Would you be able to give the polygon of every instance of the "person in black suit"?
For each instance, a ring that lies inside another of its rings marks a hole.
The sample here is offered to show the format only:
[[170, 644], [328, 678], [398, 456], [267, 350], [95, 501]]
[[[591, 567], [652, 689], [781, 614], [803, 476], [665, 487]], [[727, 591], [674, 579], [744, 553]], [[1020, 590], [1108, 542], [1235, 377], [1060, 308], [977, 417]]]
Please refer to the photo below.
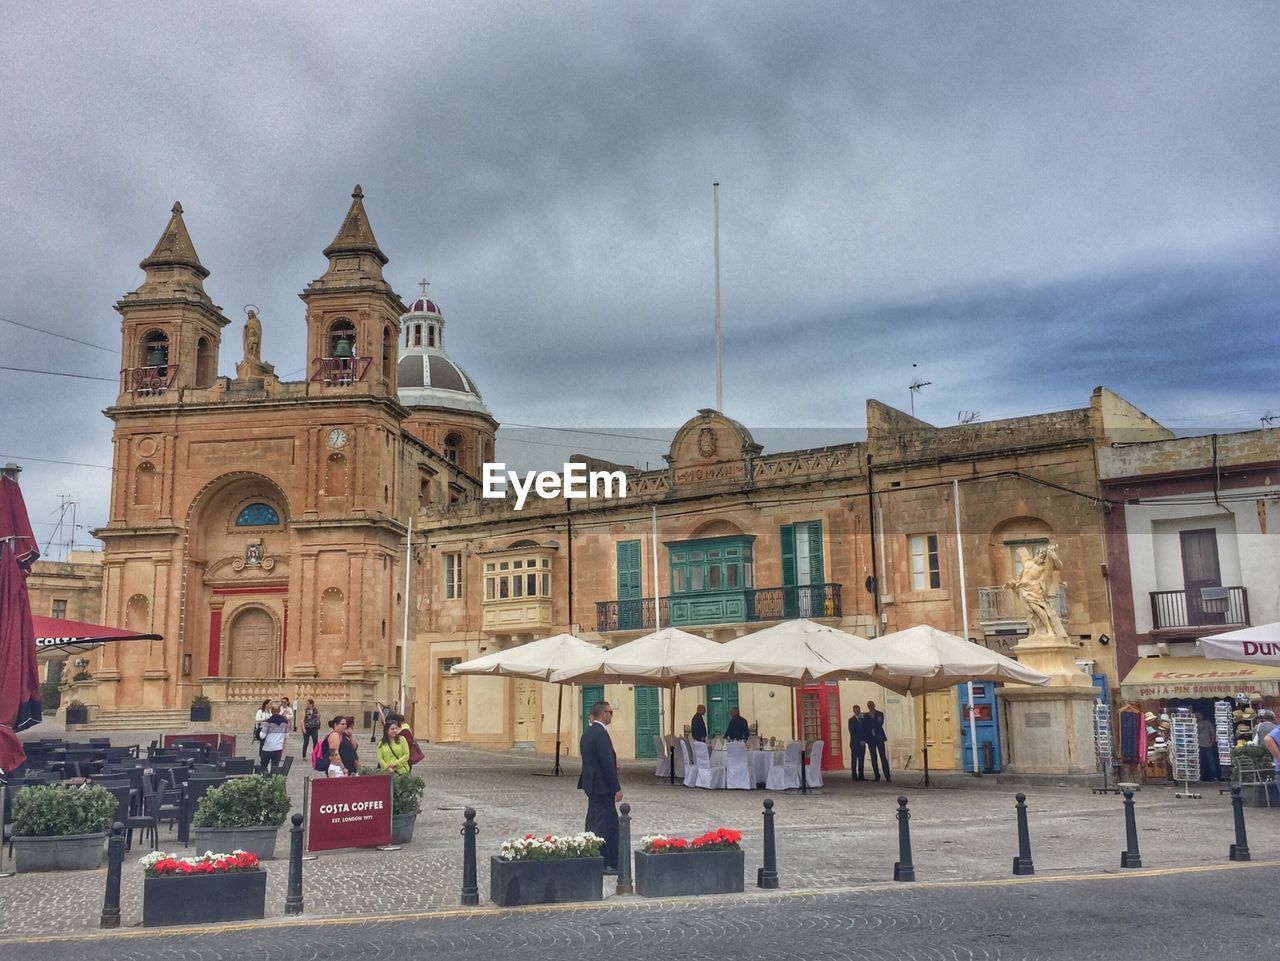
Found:
[[707, 730], [704, 717], [707, 709], [705, 705], [699, 704], [693, 717], [691, 723], [691, 736], [694, 741], [705, 742], [707, 737]]
[[616, 754], [607, 731], [613, 712], [608, 702], [601, 701], [592, 705], [589, 711], [589, 723], [581, 738], [580, 747], [582, 766], [578, 787], [586, 793], [588, 800], [585, 829], [603, 838], [602, 855], [605, 862], [605, 873], [616, 875], [619, 855], [619, 825], [616, 804], [623, 796], [619, 781]]
[[851, 771], [852, 779], [856, 781], [865, 781], [865, 761], [866, 745], [864, 723], [864, 719], [859, 706], [855, 703], [852, 708], [852, 713], [848, 721], [849, 740], [851, 753]]
[[882, 767], [885, 781], [891, 781], [890, 767], [886, 751], [887, 736], [884, 729], [884, 714], [876, 709], [875, 701], [867, 701], [866, 711], [863, 715], [863, 724], [864, 738], [867, 744], [875, 780], [880, 781]]
[[741, 717], [738, 707], [731, 707], [730, 712], [730, 719], [727, 725], [724, 736], [726, 741], [746, 741], [750, 736], [749, 726], [746, 720]]

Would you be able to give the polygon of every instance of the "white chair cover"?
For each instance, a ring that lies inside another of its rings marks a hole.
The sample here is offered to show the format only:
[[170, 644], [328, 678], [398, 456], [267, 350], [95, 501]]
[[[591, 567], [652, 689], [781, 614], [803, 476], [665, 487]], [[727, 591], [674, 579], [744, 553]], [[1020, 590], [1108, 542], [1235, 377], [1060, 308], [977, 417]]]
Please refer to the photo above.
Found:
[[694, 748], [694, 756], [696, 764], [696, 777], [695, 786], [701, 788], [716, 789], [725, 787], [725, 769], [721, 767], [712, 767], [710, 760], [710, 754], [705, 743], [695, 741]]
[[800, 788], [800, 758], [801, 750], [799, 741], [791, 741], [775, 758], [774, 763], [770, 768], [766, 782], [766, 789], [774, 791], [779, 791]]
[[661, 778], [668, 778], [671, 772], [671, 763], [669, 754], [663, 736], [655, 734], [653, 737], [656, 763], [655, 768], [655, 776]]
[[753, 789], [755, 785], [749, 766], [747, 748], [744, 742], [730, 742], [723, 753], [725, 760], [725, 787], [732, 789]]
[[683, 780], [684, 787], [695, 787], [697, 778], [698, 771], [697, 767], [693, 761], [693, 756], [691, 753], [688, 742], [682, 739], [678, 745], [685, 767], [685, 772]]
[[746, 746], [748, 750], [760, 750], [760, 738], [756, 735], [751, 735], [746, 742]]
[[818, 740], [811, 746], [806, 768], [806, 783], [809, 788], [819, 788], [824, 786], [821, 769], [824, 749], [824, 741]]
[[686, 762], [687, 747], [683, 739], [678, 739], [673, 742], [676, 749], [674, 756], [675, 762], [675, 773], [676, 779], [683, 782], [686, 778], [686, 773], [689, 766]]

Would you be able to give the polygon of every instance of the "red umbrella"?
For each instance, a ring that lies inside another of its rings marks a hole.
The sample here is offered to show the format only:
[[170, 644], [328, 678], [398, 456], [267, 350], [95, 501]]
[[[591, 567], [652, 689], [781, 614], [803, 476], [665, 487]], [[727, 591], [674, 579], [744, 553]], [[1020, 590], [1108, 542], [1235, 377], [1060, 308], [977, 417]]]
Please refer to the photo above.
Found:
[[25, 760], [25, 754], [15, 732], [39, 723], [42, 717], [39, 693], [39, 681], [30, 606], [26, 585], [26, 577], [39, 554], [19, 486], [9, 472], [0, 476], [0, 770], [11, 771]]
[[160, 634], [143, 633], [84, 622], [39, 615], [32, 615], [36, 648], [42, 650], [57, 649], [76, 650], [82, 646], [88, 647], [100, 642], [130, 640], [164, 640]]

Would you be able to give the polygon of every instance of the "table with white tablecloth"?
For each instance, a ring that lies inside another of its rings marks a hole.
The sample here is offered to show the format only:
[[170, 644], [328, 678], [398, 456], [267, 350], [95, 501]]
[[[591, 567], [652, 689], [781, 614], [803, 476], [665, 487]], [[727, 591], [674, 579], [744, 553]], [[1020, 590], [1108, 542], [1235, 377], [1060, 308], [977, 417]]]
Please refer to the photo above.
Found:
[[767, 779], [768, 772], [774, 761], [775, 756], [781, 755], [782, 751], [766, 750], [753, 750], [748, 752], [748, 761], [754, 784], [763, 785]]

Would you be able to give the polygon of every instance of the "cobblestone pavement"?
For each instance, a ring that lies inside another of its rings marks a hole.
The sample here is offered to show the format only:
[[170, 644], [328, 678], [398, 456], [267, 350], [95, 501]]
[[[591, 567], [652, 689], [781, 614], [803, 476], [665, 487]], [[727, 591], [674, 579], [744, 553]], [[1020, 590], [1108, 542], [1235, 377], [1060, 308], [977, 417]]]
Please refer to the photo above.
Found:
[[[1028, 796], [1034, 862], [1038, 875], [1117, 872], [1124, 836], [1121, 800], [1115, 796], [1095, 796], [1083, 787], [1014, 787], [958, 776], [939, 776], [936, 788], [922, 789], [916, 773], [901, 775], [892, 783], [852, 783], [846, 774], [832, 773], [823, 790], [809, 796], [775, 795], [780, 880], [784, 892], [825, 891], [888, 881], [897, 855], [896, 796], [909, 796], [916, 877], [925, 882], [1008, 878], [1016, 848], [1013, 793], [1022, 789]], [[429, 782], [414, 841], [396, 853], [371, 850], [327, 853], [304, 867], [307, 917], [362, 917], [455, 909], [459, 905], [462, 809], [469, 804], [479, 811], [479, 882], [483, 899], [488, 887], [488, 857], [508, 835], [575, 832], [582, 827], [586, 801], [576, 787], [577, 761], [564, 762], [564, 775], [550, 778], [551, 760], [528, 755], [429, 745], [418, 772]], [[762, 791], [703, 791], [668, 786], [639, 764], [623, 769], [624, 799], [633, 806], [633, 841], [650, 832], [690, 836], [722, 825], [742, 830], [749, 881], [761, 861]], [[1136, 796], [1142, 859], [1148, 868], [1223, 864], [1233, 837], [1230, 801], [1209, 789], [1202, 800], [1175, 800], [1172, 789], [1147, 787]], [[105, 870], [0, 877], [0, 937], [95, 931], [101, 909]], [[1280, 859], [1280, 809], [1247, 809], [1250, 848], [1255, 860]], [[142, 879], [136, 860], [144, 852], [135, 846], [126, 860], [122, 894], [122, 924], [127, 927], [140, 923]], [[287, 867], [282, 859], [268, 866], [268, 917], [282, 917]], [[288, 783], [296, 809], [300, 809], [306, 766], [297, 761]], [[175, 837], [161, 829], [161, 849], [179, 850]], [[287, 852], [287, 833], [282, 831], [278, 850]], [[116, 743], [129, 743], [128, 734], [115, 734]]]
[[387, 961], [422, 958], [553, 959], [560, 961], [599, 961], [798, 958], [807, 959], [913, 959], [1126, 959], [1130, 961], [1195, 961], [1212, 957], [1270, 957], [1280, 945], [1280, 932], [1261, 893], [1276, 889], [1280, 867], [1205, 868], [1104, 877], [880, 886], [833, 894], [701, 898], [691, 902], [621, 899], [594, 906], [525, 909], [478, 916], [467, 913], [422, 917], [318, 921], [173, 932], [134, 932], [12, 945], [25, 961], [96, 961], [106, 951], [121, 961], [164, 959], [236, 961], [307, 958], [322, 961], [372, 955]]

